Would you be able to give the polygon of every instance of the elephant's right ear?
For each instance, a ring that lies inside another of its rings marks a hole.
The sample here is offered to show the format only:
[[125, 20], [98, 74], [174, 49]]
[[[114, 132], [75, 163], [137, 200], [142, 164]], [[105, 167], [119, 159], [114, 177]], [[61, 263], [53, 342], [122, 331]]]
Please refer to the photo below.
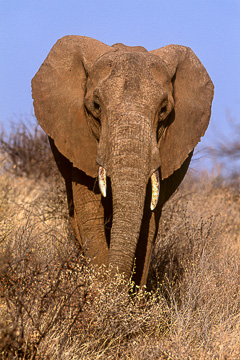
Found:
[[76, 166], [90, 176], [97, 176], [97, 166], [96, 162], [97, 144], [95, 139], [88, 125], [84, 108], [84, 98], [88, 67], [103, 54], [112, 50], [112, 48], [96, 40], [87, 37], [77, 36], [67, 36], [57, 41], [53, 47], [49, 54], [32, 81], [32, 94], [34, 101], [35, 114], [39, 123], [45, 132], [53, 139], [58, 150]]

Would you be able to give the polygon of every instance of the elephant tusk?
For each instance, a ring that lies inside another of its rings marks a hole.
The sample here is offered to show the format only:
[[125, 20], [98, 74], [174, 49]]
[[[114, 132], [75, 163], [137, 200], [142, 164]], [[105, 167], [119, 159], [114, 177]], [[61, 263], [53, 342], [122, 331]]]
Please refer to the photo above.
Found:
[[152, 190], [151, 207], [150, 207], [152, 211], [154, 210], [158, 202], [160, 190], [160, 185], [159, 174], [158, 170], [154, 172], [151, 177]]
[[106, 197], [106, 170], [101, 166], [99, 166], [99, 171], [98, 175], [99, 187], [103, 197]]

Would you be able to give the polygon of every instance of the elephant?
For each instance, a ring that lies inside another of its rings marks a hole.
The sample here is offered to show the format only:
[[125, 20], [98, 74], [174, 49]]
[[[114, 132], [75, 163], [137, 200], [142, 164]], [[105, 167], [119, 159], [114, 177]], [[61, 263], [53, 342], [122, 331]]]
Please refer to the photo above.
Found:
[[58, 40], [32, 80], [32, 94], [36, 119], [48, 136], [53, 154], [59, 170], [65, 181], [70, 221], [76, 238], [83, 249], [86, 256], [95, 264], [108, 266], [114, 274], [120, 272], [127, 279], [132, 278], [139, 287], [146, 285], [153, 246], [158, 233], [160, 218], [163, 206], [179, 186], [187, 171], [194, 149], [207, 129], [211, 113], [214, 86], [205, 68], [190, 48], [178, 45], [168, 45], [150, 52], [140, 46], [128, 46], [118, 43], [110, 46], [89, 37], [74, 35], [69, 35]]

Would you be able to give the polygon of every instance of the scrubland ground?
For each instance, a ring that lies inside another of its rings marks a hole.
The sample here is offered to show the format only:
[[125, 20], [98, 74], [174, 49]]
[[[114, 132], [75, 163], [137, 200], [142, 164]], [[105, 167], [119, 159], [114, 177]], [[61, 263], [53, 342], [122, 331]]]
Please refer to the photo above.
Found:
[[[159, 235], [154, 249], [147, 290], [136, 293], [133, 286], [126, 284], [121, 276], [111, 278], [106, 269], [94, 267], [83, 255], [75, 242], [69, 225], [64, 185], [58, 176], [46, 142], [37, 131], [32, 138], [26, 130], [3, 146], [0, 162], [0, 269], [0, 359], [203, 359], [240, 359], [240, 353], [240, 186], [240, 181], [231, 182], [206, 173], [195, 175], [190, 171], [181, 187], [164, 207], [160, 225]], [[29, 148], [33, 149], [29, 159]]]

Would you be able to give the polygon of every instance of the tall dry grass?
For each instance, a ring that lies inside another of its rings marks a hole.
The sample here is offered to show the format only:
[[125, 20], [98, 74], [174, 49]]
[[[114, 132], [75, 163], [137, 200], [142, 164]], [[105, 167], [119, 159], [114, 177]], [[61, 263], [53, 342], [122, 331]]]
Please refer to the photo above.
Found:
[[[164, 207], [160, 225], [159, 235], [154, 249], [147, 290], [134, 293], [134, 287], [126, 283], [120, 275], [112, 279], [106, 269], [94, 267], [75, 244], [68, 220], [64, 186], [60, 178], [54, 177], [47, 171], [41, 176], [16, 169], [14, 159], [5, 146], [0, 159], [4, 171], [0, 172], [0, 279], [1, 283], [0, 314], [0, 349], [1, 359], [240, 359], [240, 272], [239, 268], [240, 242], [240, 210], [239, 183], [205, 173], [194, 175], [190, 172], [181, 187]], [[41, 156], [33, 167], [40, 166], [36, 173], [48, 162], [41, 163]], [[31, 169], [28, 165], [28, 157], [24, 155], [23, 167]], [[38, 136], [44, 136], [35, 134], [36, 142], [41, 145]], [[32, 154], [35, 160], [39, 154]], [[25, 152], [29, 151], [24, 143]], [[33, 146], [36, 152], [41, 151]]]
[[56, 175], [56, 169], [53, 157], [49, 147], [49, 143], [48, 138], [34, 119], [29, 118], [28, 120], [22, 120], [17, 123], [11, 123], [11, 127], [6, 134], [3, 129], [0, 135], [0, 139], [1, 159], [5, 158], [5, 160], [1, 165], [4, 170], [20, 177], [26, 176], [27, 178], [41, 179], [49, 177], [50, 178]]

